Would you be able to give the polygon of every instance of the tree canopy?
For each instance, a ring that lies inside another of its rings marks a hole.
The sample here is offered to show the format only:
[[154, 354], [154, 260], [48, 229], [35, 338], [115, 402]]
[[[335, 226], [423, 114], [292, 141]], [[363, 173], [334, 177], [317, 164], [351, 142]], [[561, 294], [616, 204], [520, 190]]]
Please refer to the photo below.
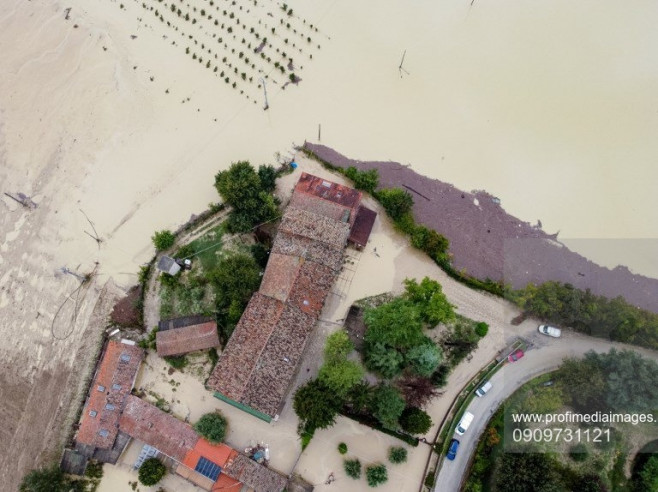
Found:
[[218, 173], [215, 177], [215, 187], [225, 202], [233, 208], [228, 224], [229, 230], [233, 232], [246, 232], [256, 225], [272, 219], [278, 215], [278, 210], [271, 192], [273, 188], [273, 182], [270, 170], [264, 167], [257, 172], [248, 161], [241, 161], [232, 164], [229, 169]]
[[354, 350], [354, 346], [345, 330], [338, 330], [327, 337], [324, 350], [325, 362], [333, 362], [342, 360], [346, 358], [348, 354]]
[[327, 387], [341, 396], [345, 395], [357, 384], [363, 379], [364, 373], [363, 367], [357, 362], [349, 360], [339, 360], [329, 363], [325, 363], [320, 369], [318, 377]]
[[396, 430], [399, 426], [399, 419], [405, 407], [405, 403], [403, 398], [399, 392], [394, 388], [383, 384], [376, 387], [372, 396], [371, 407], [373, 416], [387, 429]]
[[418, 375], [428, 377], [432, 375], [439, 365], [442, 360], [442, 354], [440, 349], [427, 337], [427, 343], [423, 343], [415, 346], [408, 350], [405, 355], [405, 359], [409, 367]]
[[318, 378], [309, 382], [297, 390], [294, 396], [293, 403], [293, 407], [300, 420], [300, 426], [305, 432], [312, 433], [317, 429], [323, 429], [329, 427], [335, 423], [335, 419], [342, 403], [335, 393], [322, 382]]
[[377, 197], [391, 218], [395, 221], [400, 220], [402, 217], [410, 212], [414, 202], [411, 194], [406, 191], [399, 188], [386, 188], [377, 192]]
[[420, 312], [417, 306], [405, 299], [397, 298], [390, 302], [377, 307], [366, 310], [364, 317], [367, 328], [365, 335], [365, 341], [369, 343], [382, 343], [400, 349], [405, 349], [416, 345], [423, 339], [422, 324]]
[[373, 169], [365, 171], [358, 171], [355, 167], [351, 166], [345, 170], [345, 175], [352, 180], [356, 189], [360, 189], [372, 194], [378, 185], [379, 177], [377, 169]]
[[71, 485], [57, 464], [44, 468], [32, 470], [25, 475], [19, 488], [20, 492], [68, 492]]
[[441, 285], [436, 281], [428, 277], [424, 277], [419, 284], [415, 279], [407, 279], [404, 281], [405, 287], [405, 294], [402, 296], [410, 301], [419, 308], [422, 320], [431, 327], [433, 327], [442, 322], [446, 322], [455, 318], [453, 307], [448, 301], [445, 295], [443, 294]]
[[409, 407], [404, 409], [400, 418], [400, 424], [403, 430], [412, 434], [421, 435], [427, 433], [431, 427], [432, 421], [429, 415], [419, 408], [413, 407]]
[[225, 436], [227, 425], [226, 419], [220, 414], [216, 412], [204, 414], [194, 425], [194, 429], [201, 435], [209, 441], [215, 444], [223, 442]]
[[167, 470], [164, 464], [156, 458], [148, 458], [141, 465], [138, 472], [138, 478], [140, 483], [146, 486], [151, 486], [157, 484], [165, 475]]
[[154, 233], [152, 239], [154, 245], [157, 251], [163, 251], [168, 249], [172, 247], [175, 241], [175, 235], [171, 231], [167, 230], [162, 230]]

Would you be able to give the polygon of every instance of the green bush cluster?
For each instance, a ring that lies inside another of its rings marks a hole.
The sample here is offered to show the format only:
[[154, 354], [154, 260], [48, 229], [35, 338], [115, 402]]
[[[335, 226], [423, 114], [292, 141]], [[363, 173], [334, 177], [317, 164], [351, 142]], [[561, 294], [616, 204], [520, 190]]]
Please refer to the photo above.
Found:
[[354, 479], [359, 479], [361, 476], [361, 467], [362, 469], [361, 462], [357, 459], [345, 459], [344, 462], [344, 469], [347, 476]]
[[344, 170], [345, 176], [352, 180], [355, 188], [365, 191], [371, 194], [374, 194], [377, 187], [379, 179], [378, 172], [376, 169], [365, 171], [358, 171], [355, 167], [351, 166]]
[[482, 337], [486, 336], [488, 332], [489, 326], [487, 323], [483, 322], [478, 322], [475, 327], [475, 331], [478, 336]]
[[394, 446], [389, 448], [388, 457], [389, 461], [394, 464], [399, 464], [403, 463], [407, 461], [407, 451], [404, 447], [398, 446]]
[[153, 233], [152, 240], [155, 247], [157, 251], [164, 251], [170, 248], [174, 245], [175, 239], [174, 233], [169, 230], [163, 230]]
[[385, 465], [381, 464], [377, 464], [366, 467], [366, 476], [367, 482], [370, 487], [376, 487], [382, 484], [387, 482], [388, 478], [387, 470]]

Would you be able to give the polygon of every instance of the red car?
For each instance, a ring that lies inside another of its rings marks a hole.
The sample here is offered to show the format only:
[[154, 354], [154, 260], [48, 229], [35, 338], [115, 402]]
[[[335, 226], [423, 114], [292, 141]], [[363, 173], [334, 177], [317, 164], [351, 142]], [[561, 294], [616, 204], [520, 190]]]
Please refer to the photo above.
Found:
[[524, 353], [522, 349], [518, 349], [507, 357], [509, 362], [513, 362], [517, 361], [524, 356]]

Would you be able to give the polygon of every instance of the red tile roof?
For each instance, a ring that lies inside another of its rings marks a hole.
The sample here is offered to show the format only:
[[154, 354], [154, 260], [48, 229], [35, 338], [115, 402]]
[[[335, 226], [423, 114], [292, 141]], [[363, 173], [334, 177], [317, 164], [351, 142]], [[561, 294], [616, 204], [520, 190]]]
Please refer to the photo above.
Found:
[[281, 492], [287, 487], [287, 479], [280, 474], [260, 465], [245, 455], [237, 454], [234, 459], [229, 462], [223, 472], [258, 492]]
[[358, 208], [362, 196], [361, 192], [350, 187], [331, 182], [310, 174], [302, 173], [300, 178], [295, 188], [295, 193], [309, 194], [354, 210]]
[[127, 399], [125, 407], [120, 419], [120, 430], [130, 436], [154, 447], [166, 455], [182, 463], [187, 453], [193, 450], [199, 439], [198, 435], [189, 425], [162, 411], [153, 405], [131, 394]]
[[128, 396], [131, 391], [144, 354], [143, 350], [137, 346], [118, 341], [110, 340], [106, 347], [94, 377], [82, 415], [79, 428], [75, 440], [80, 443], [103, 449], [110, 449], [115, 441], [119, 428], [120, 413]]
[[156, 334], [156, 343], [158, 355], [162, 357], [179, 355], [198, 350], [208, 349], [219, 345], [219, 340], [216, 322], [206, 322], [206, 323], [171, 329], [164, 331], [159, 330]]
[[360, 206], [357, 213], [356, 219], [352, 227], [348, 240], [360, 247], [365, 247], [372, 231], [377, 214], [376, 212], [364, 206]]

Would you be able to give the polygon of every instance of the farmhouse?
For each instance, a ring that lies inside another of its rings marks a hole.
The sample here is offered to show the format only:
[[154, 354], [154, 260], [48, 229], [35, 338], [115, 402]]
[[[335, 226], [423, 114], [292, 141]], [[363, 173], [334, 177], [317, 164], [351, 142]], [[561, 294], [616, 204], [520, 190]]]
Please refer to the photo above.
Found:
[[376, 214], [359, 221], [358, 216], [362, 195], [359, 191], [303, 173], [296, 186], [289, 204], [281, 220], [259, 291], [253, 295], [207, 383], [208, 388], [215, 391], [215, 396], [268, 422], [278, 417], [299, 366], [307, 342], [343, 263], [343, 251], [355, 227], [360, 223], [357, 245], [365, 245]]

